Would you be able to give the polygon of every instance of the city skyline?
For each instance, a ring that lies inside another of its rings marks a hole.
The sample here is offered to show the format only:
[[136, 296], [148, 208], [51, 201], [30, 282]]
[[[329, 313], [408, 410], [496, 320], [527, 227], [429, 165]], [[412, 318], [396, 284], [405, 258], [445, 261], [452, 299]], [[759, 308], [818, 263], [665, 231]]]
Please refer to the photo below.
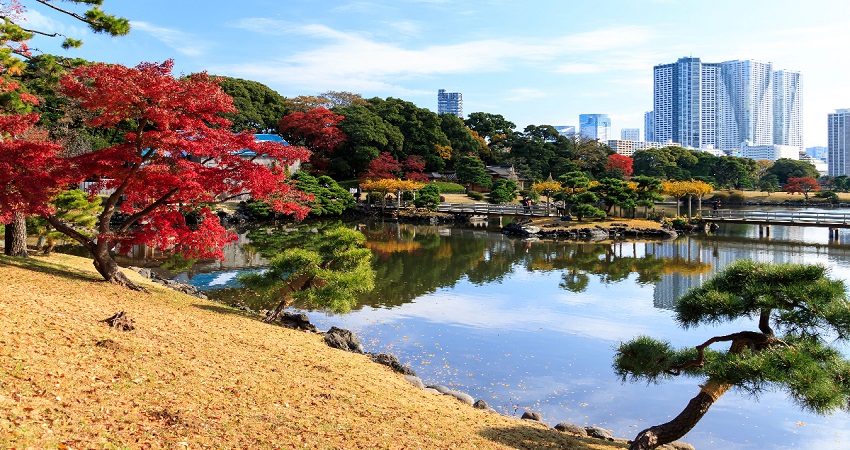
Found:
[[804, 9], [790, 0], [742, 2], [723, 0], [711, 3], [668, 0], [610, 1], [603, 5], [536, 0], [525, 6], [502, 0], [472, 0], [461, 3], [444, 0], [354, 1], [331, 0], [319, 3], [306, 0], [294, 0], [283, 4], [269, 0], [245, 0], [237, 11], [215, 1], [149, 2], [120, 2], [109, 0], [104, 3], [105, 11], [129, 18], [133, 27], [130, 36], [115, 38], [89, 34], [80, 24], [60, 18], [29, 0], [28, 27], [82, 38], [86, 45], [72, 52], [59, 49], [57, 40], [33, 39], [33, 46], [45, 52], [133, 66], [141, 62], [174, 59], [176, 73], [204, 72], [260, 81], [288, 97], [338, 90], [360, 93], [365, 97], [396, 97], [438, 111], [433, 92], [445, 87], [464, 94], [464, 114], [480, 111], [503, 115], [521, 130], [527, 125], [577, 125], [578, 115], [592, 110], [610, 115], [614, 137], [624, 128], [644, 128], [644, 112], [652, 110], [653, 66], [692, 55], [706, 61], [757, 60], [804, 74], [804, 147], [827, 145], [827, 115], [837, 109], [850, 107], [850, 85], [843, 80], [850, 71], [850, 60], [839, 58], [850, 39], [850, 16], [830, 13], [847, 9], [840, 0], [811, 0]]

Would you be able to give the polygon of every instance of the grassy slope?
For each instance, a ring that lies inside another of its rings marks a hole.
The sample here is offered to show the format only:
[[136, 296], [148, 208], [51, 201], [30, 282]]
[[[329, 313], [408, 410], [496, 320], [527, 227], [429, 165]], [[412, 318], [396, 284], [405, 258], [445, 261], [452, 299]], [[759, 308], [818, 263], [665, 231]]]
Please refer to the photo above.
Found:
[[[63, 255], [25, 260], [0, 257], [0, 447], [5, 448], [351, 448], [545, 448], [603, 449], [617, 447], [597, 440], [580, 440], [517, 420], [472, 409], [447, 396], [434, 396], [411, 386], [398, 375], [366, 358], [325, 347], [319, 336], [268, 325], [228, 308], [151, 285], [152, 294], [140, 294], [101, 282], [89, 260]], [[99, 321], [122, 309], [135, 319], [137, 329], [130, 332], [115, 331]], [[135, 273], [127, 274], [142, 283]]]

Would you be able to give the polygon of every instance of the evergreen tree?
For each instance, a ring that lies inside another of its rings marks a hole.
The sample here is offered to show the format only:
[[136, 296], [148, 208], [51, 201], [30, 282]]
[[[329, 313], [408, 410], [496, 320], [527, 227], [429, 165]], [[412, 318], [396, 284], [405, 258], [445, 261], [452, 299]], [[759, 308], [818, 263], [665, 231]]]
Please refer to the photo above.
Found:
[[[850, 411], [850, 361], [830, 344], [847, 341], [850, 336], [850, 307], [843, 282], [828, 278], [826, 268], [817, 265], [787, 264], [776, 265], [742, 260], [731, 265], [702, 286], [688, 292], [676, 305], [676, 320], [685, 328], [722, 323], [742, 319], [757, 319], [758, 331], [743, 331], [711, 338], [696, 347], [676, 350], [667, 343], [643, 335], [620, 345], [615, 356], [614, 369], [622, 379], [655, 381], [681, 375], [705, 378], [700, 391], [677, 417], [665, 424], [654, 426], [640, 432], [631, 445], [632, 450], [650, 449], [679, 439], [695, 426], [713, 403], [729, 389], [734, 388], [754, 396], [770, 390], [783, 391], [803, 409], [823, 414], [837, 410]], [[724, 352], [711, 349], [712, 344], [727, 343], [730, 347]]]

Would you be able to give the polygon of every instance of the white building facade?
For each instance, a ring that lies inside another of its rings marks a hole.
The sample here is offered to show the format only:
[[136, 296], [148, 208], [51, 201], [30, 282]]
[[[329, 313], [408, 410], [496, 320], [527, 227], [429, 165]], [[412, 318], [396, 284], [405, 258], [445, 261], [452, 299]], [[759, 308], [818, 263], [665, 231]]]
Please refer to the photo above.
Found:
[[646, 136], [652, 136], [654, 141], [675, 141], [696, 149], [721, 149], [735, 151], [744, 141], [756, 146], [767, 145], [788, 145], [803, 150], [802, 119], [802, 86], [800, 72], [784, 70], [773, 71], [772, 64], [750, 60], [738, 60], [719, 63], [704, 63], [698, 58], [681, 58], [675, 63], [654, 66], [653, 131], [647, 129]]
[[621, 128], [621, 134], [620, 139], [623, 140], [640, 141], [640, 128]]

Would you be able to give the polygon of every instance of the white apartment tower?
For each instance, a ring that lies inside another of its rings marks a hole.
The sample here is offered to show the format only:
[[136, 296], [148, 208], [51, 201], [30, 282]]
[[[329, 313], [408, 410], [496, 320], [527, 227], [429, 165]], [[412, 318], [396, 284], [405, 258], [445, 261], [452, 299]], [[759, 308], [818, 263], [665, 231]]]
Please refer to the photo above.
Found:
[[850, 108], [845, 109], [837, 109], [836, 112], [828, 115], [828, 176], [850, 175]]
[[676, 141], [687, 147], [700, 148], [737, 149], [745, 141], [751, 145], [793, 145], [802, 150], [802, 90], [800, 73], [786, 70], [773, 71], [772, 64], [749, 60], [738, 60], [719, 63], [704, 63], [698, 58], [688, 57], [671, 64], [654, 66], [653, 132], [647, 131], [656, 141]]
[[773, 87], [774, 109], [773, 140], [775, 144], [786, 145], [803, 148], [802, 113], [802, 86], [799, 72], [783, 70], [774, 71]]
[[438, 89], [438, 114], [451, 114], [461, 118], [463, 118], [463, 102], [461, 93], [450, 93], [443, 89]]

